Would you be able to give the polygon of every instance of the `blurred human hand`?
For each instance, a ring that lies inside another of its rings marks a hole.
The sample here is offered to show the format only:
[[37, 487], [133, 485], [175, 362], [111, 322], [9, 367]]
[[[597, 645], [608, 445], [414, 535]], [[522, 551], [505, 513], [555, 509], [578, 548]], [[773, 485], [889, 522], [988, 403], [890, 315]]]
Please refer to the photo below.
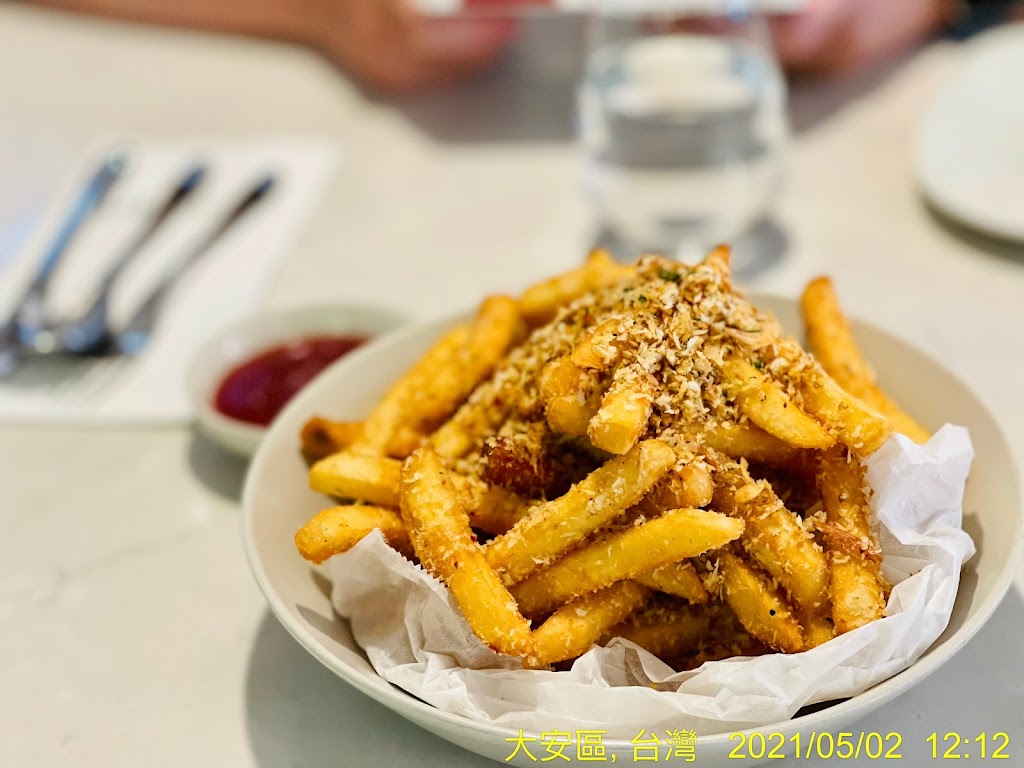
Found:
[[416, 12], [410, 0], [302, 0], [308, 4], [308, 32], [312, 43], [359, 80], [380, 88], [393, 91], [407, 91], [444, 83], [480, 70], [493, 63], [508, 46], [515, 36], [516, 24], [512, 18], [468, 17], [437, 19], [426, 18]]
[[946, 0], [808, 0], [807, 9], [795, 15], [774, 17], [771, 22], [775, 44], [782, 64], [791, 70], [832, 73], [864, 67], [922, 40], [939, 28], [945, 16]]
[[[246, 0], [30, 0], [38, 3], [77, 11], [201, 28], [290, 39], [316, 47], [358, 79], [380, 88], [404, 91], [444, 83], [477, 71], [493, 63], [515, 37], [515, 18], [491, 16], [429, 19], [415, 11], [413, 0]], [[864, 66], [924, 38], [941, 25], [947, 0], [808, 0], [808, 8], [797, 14], [772, 18], [772, 30], [782, 63], [790, 69], [833, 72]], [[504, 5], [547, 4], [549, 0], [465, 0], [467, 5], [497, 9]]]
[[[448, 19], [429, 19], [416, 12], [412, 0], [208, 0], [28, 0], [36, 3], [71, 11], [140, 20], [147, 22], [285, 39], [316, 47], [359, 80], [387, 90], [408, 90], [446, 82], [486, 67], [499, 56], [515, 36], [516, 26], [513, 17], [464, 17]], [[511, 0], [467, 0], [471, 6], [497, 8]]]

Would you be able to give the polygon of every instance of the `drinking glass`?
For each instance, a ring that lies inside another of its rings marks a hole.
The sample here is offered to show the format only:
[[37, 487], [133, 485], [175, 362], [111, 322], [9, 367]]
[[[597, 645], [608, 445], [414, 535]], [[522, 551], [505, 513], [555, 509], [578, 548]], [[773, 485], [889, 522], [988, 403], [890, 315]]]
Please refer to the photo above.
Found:
[[717, 243], [734, 241], [765, 216], [780, 183], [787, 130], [785, 83], [774, 55], [765, 19], [743, 0], [591, 0], [588, 28], [588, 55], [580, 93], [579, 128], [585, 161], [585, 187], [601, 225], [606, 243], [624, 261], [646, 252], [662, 252], [689, 262]]

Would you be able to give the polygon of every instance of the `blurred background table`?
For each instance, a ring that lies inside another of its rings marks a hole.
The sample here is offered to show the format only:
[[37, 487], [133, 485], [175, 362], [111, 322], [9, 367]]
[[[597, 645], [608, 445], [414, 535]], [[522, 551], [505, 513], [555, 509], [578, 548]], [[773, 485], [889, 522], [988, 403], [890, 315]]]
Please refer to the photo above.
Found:
[[[245, 468], [187, 430], [0, 429], [0, 765], [14, 767], [377, 765], [416, 768], [480, 765], [483, 761], [411, 726], [339, 681], [288, 637], [265, 608], [242, 553], [237, 501]], [[0, 5], [0, 109], [57, 128], [82, 141], [103, 135], [189, 136], [314, 135], [335, 141], [344, 156], [327, 194], [268, 298], [270, 308], [367, 298], [423, 318], [466, 306], [485, 291], [512, 291], [578, 260], [593, 236], [579, 188], [571, 125], [580, 29], [568, 20], [531, 25], [519, 47], [488, 77], [445, 93], [384, 100], [360, 92], [317, 56], [288, 46], [108, 23]], [[954, 44], [938, 43], [881, 72], [846, 81], [795, 86], [789, 176], [772, 224], [758, 233], [764, 261], [748, 273], [747, 286], [792, 295], [817, 273], [832, 273], [850, 313], [869, 319], [941, 358], [980, 393], [1002, 422], [1020, 463], [1024, 453], [1024, 412], [1020, 356], [1024, 351], [1024, 248], [986, 241], [942, 223], [922, 203], [911, 180], [910, 157], [916, 124], [930, 99], [962, 58]], [[907, 764], [924, 765], [930, 732], [1009, 732], [1014, 756], [1024, 755], [1024, 574], [1021, 569], [1011, 592], [992, 620], [959, 656], [912, 693], [892, 703], [857, 727], [903, 734]]]

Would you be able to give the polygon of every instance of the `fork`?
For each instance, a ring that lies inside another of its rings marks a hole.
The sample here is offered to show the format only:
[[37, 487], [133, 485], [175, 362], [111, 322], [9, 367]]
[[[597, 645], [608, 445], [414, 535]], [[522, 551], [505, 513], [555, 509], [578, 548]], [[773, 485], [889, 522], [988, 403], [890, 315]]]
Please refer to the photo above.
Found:
[[[83, 324], [74, 330], [74, 334], [68, 333], [79, 321], [64, 329], [66, 333], [39, 332], [40, 341], [44, 338], [43, 333], [49, 334], [47, 345], [38, 343], [33, 347], [17, 347], [17, 339], [6, 347], [0, 345], [0, 379], [14, 371], [23, 354], [31, 354], [37, 357], [49, 357], [58, 355], [79, 356], [135, 355], [140, 353], [149, 341], [164, 303], [179, 281], [212, 247], [231, 227], [269, 194], [277, 182], [273, 175], [268, 174], [258, 180], [214, 228], [172, 269], [167, 272], [138, 307], [132, 317], [120, 332], [115, 332], [109, 324], [102, 290], [97, 304], [102, 300], [102, 311], [88, 312], [82, 317]], [[175, 207], [194, 187], [194, 172], [189, 174], [158, 215], [158, 220], [166, 216], [168, 206]], [[15, 357], [13, 364], [4, 370], [2, 356], [8, 352]], [[73, 348], [62, 343], [67, 336], [75, 343]], [[120, 259], [113, 269], [118, 271], [123, 265]]]
[[20, 364], [25, 347], [33, 347], [47, 331], [45, 321], [45, 296], [50, 280], [72, 241], [91, 214], [100, 206], [111, 189], [127, 170], [127, 154], [117, 151], [106, 157], [74, 202], [56, 237], [44, 255], [35, 277], [0, 329], [0, 379], [8, 375]]
[[199, 187], [206, 174], [204, 165], [196, 165], [187, 172], [143, 230], [122, 253], [103, 277], [97, 295], [86, 311], [76, 320], [62, 324], [56, 331], [58, 342], [56, 346], [60, 351], [71, 354], [92, 354], [102, 349], [109, 338], [108, 311], [111, 295], [120, 275], [174, 211]]

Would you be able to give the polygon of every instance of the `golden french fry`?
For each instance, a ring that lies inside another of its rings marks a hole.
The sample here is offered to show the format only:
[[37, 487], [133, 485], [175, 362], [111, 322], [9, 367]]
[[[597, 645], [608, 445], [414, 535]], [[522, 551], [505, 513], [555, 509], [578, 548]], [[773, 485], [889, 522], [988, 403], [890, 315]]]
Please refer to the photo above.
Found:
[[930, 433], [897, 405], [878, 385], [873, 372], [861, 353], [848, 322], [841, 310], [831, 281], [826, 277], [820, 277], [810, 283], [805, 290], [801, 302], [803, 317], [810, 349], [825, 370], [845, 391], [862, 400], [892, 422], [896, 430], [906, 435], [916, 442], [925, 444], [930, 438]]
[[[592, 328], [573, 347], [570, 357], [573, 363], [580, 367], [601, 372], [612, 368], [633, 345], [638, 348], [643, 345], [644, 335], [652, 333], [658, 327], [659, 321], [655, 316], [646, 312], [641, 311], [628, 314], [616, 315]], [[692, 331], [688, 315], [680, 314], [674, 320], [676, 333], [683, 337], [688, 337]], [[635, 349], [629, 353], [635, 356]]]
[[389, 545], [408, 557], [412, 557], [413, 552], [406, 530], [398, 513], [393, 510], [371, 506], [353, 506], [337, 506], [322, 511], [305, 524], [295, 535], [295, 543], [300, 554], [310, 562], [321, 563], [334, 555], [346, 552], [375, 529], [379, 529]]
[[864, 383], [873, 381], [873, 373], [861, 354], [853, 337], [852, 331], [842, 313], [830, 279], [826, 277], [819, 277], [808, 284], [801, 298], [801, 306], [809, 345], [813, 354], [828, 372], [850, 393], [861, 396], [856, 388]]
[[670, 564], [636, 576], [635, 581], [657, 591], [683, 598], [694, 604], [699, 604], [707, 602], [709, 598], [707, 591], [704, 586], [693, 565], [689, 561]]
[[[506, 411], [495, 407], [489, 397], [473, 397], [456, 412], [454, 416], [445, 423], [429, 438], [428, 442], [440, 456], [448, 460], [460, 459], [468, 453], [479, 438], [499, 426], [506, 415]], [[494, 386], [485, 385], [484, 394], [493, 395]]]
[[426, 421], [425, 415], [436, 417], [436, 414], [425, 414], [417, 412], [418, 406], [431, 399], [428, 395], [443, 377], [439, 377], [439, 372], [449, 371], [459, 367], [461, 357], [469, 340], [471, 331], [469, 325], [459, 325], [444, 334], [424, 356], [393, 385], [365, 420], [362, 432], [349, 448], [354, 453], [373, 456], [384, 455], [391, 440], [401, 426], [416, 428]]
[[482, 302], [470, 327], [464, 348], [456, 350], [455, 356], [444, 364], [436, 366], [414, 391], [409, 392], [410, 402], [406, 418], [414, 428], [432, 431], [450, 417], [480, 383], [490, 375], [499, 361], [513, 344], [523, 336], [525, 329], [515, 300], [505, 296], [490, 296]]
[[497, 486], [491, 486], [481, 480], [455, 475], [451, 475], [452, 482], [462, 495], [463, 503], [469, 517], [471, 526], [493, 535], [504, 534], [530, 512], [529, 502], [516, 494]]
[[525, 657], [532, 651], [532, 638], [529, 633], [530, 624], [518, 611], [516, 604], [492, 569], [481, 559], [474, 557], [464, 560], [461, 553], [457, 561], [458, 567], [446, 580], [447, 585], [474, 633], [495, 652], [516, 657]]
[[753, 423], [789, 444], [800, 448], [825, 449], [835, 444], [835, 440], [820, 423], [796, 406], [778, 384], [764, 375], [749, 362], [738, 358], [733, 358], [725, 361], [723, 369], [729, 394], [736, 402], [739, 409]]
[[663, 507], [667, 509], [684, 507], [699, 508], [709, 505], [713, 497], [714, 487], [711, 475], [707, 468], [688, 463], [669, 474], [678, 479], [681, 484], [680, 492], [676, 495], [673, 491], [675, 503]]
[[574, 364], [568, 357], [555, 359], [543, 368], [538, 382], [541, 399], [545, 406], [545, 417], [552, 430], [559, 433], [577, 437], [587, 436], [590, 421], [600, 409], [601, 400], [596, 378], [588, 371]]
[[339, 422], [315, 416], [306, 422], [300, 433], [301, 451], [308, 461], [316, 461], [338, 452], [349, 446], [358, 436], [363, 427], [362, 422]]
[[473, 322], [467, 348], [469, 390], [475, 388], [476, 384], [488, 376], [510, 347], [525, 336], [525, 328], [517, 301], [511, 297], [500, 295], [487, 297], [482, 303]]
[[524, 615], [535, 616], [542, 615], [575, 598], [624, 579], [629, 579], [667, 565], [723, 546], [739, 537], [743, 531], [743, 521], [705, 510], [673, 510], [660, 517], [606, 536], [571, 553], [511, 588]]
[[634, 643], [662, 659], [674, 659], [699, 648], [709, 635], [711, 624], [709, 612], [703, 607], [689, 606], [658, 607], [651, 610], [642, 609], [631, 618], [608, 631], [608, 639], [619, 637]]
[[722, 552], [718, 560], [723, 582], [725, 600], [750, 634], [775, 649], [791, 654], [803, 650], [805, 643], [801, 627], [780, 590], [773, 586], [769, 577], [738, 557], [728, 552]]
[[432, 431], [449, 417], [491, 371], [498, 361], [522, 333], [522, 323], [516, 302], [508, 297], [494, 296], [484, 301], [471, 325], [459, 325], [445, 334], [410, 371], [395, 383], [366, 420], [363, 431], [350, 446], [351, 452], [368, 455], [383, 455], [398, 430], [403, 427], [417, 431]]
[[[815, 527], [822, 541], [826, 552], [836, 551], [858, 558], [864, 558], [874, 561], [880, 561], [880, 557], [877, 547], [874, 543], [874, 538], [870, 533], [864, 534], [854, 533], [851, 529], [835, 523], [830, 518], [825, 521], [815, 521]], [[840, 504], [845, 505], [847, 501], [843, 500]]]
[[542, 282], [528, 289], [520, 300], [520, 310], [523, 316], [531, 327], [541, 326], [553, 319], [561, 307], [566, 305], [585, 293], [612, 285], [635, 275], [635, 267], [618, 264], [607, 252], [596, 248], [590, 254], [582, 267]]
[[731, 255], [732, 249], [730, 245], [720, 244], [708, 253], [703, 262], [702, 265], [709, 268], [715, 272], [722, 281], [728, 281], [731, 277]]
[[794, 513], [789, 511], [766, 482], [756, 482], [741, 468], [720, 472], [713, 503], [716, 508], [725, 513], [743, 519], [747, 524], [741, 542], [744, 548], [790, 595], [796, 603], [809, 612], [823, 611], [828, 599], [828, 568], [824, 553]]
[[[320, 417], [312, 417], [304, 426], [300, 435], [303, 455], [309, 460], [314, 462], [346, 449], [352, 444], [364, 428], [363, 422], [336, 421]], [[424, 439], [424, 435], [408, 428], [399, 428], [387, 447], [387, 455], [394, 458], [404, 459], [413, 452]]]
[[832, 622], [824, 616], [817, 614], [802, 612], [796, 616], [802, 628], [805, 639], [805, 650], [813, 648], [823, 644], [834, 638], [836, 633]]
[[309, 480], [312, 490], [339, 498], [350, 498], [386, 507], [398, 508], [401, 461], [391, 458], [358, 455], [345, 451], [327, 457], [314, 464], [310, 471]]
[[856, 558], [842, 552], [833, 551], [828, 553], [830, 568], [830, 594], [833, 604], [832, 616], [837, 634], [842, 634], [865, 625], [885, 616], [886, 604], [883, 592], [873, 568], [869, 563], [860, 558]]
[[655, 515], [669, 509], [690, 508], [702, 508], [710, 504], [713, 497], [714, 485], [710, 474], [707, 469], [693, 464], [686, 464], [681, 467], [677, 466], [668, 472], [637, 505], [638, 510], [644, 514]]
[[[314, 490], [336, 497], [357, 499], [386, 507], [398, 508], [402, 462], [394, 459], [363, 456], [342, 452], [328, 457], [315, 464], [310, 473], [311, 486]], [[497, 487], [492, 487], [479, 480], [453, 475], [450, 481], [460, 493], [472, 526], [491, 534], [505, 533], [520, 519], [526, 515], [529, 509], [528, 502], [515, 494]]]
[[[471, 396], [473, 389], [490, 374], [499, 360], [523, 333], [523, 323], [516, 302], [508, 297], [496, 296], [488, 299], [482, 304], [467, 339], [464, 359], [461, 364], [447, 369], [450, 374], [461, 379], [461, 383], [433, 385], [435, 390], [447, 394], [447, 401], [439, 401], [432, 410], [435, 416], [442, 414], [446, 416], [463, 400], [469, 399], [430, 437], [429, 441], [442, 458], [451, 460], [463, 457], [479, 437], [498, 427], [507, 415], [508, 409], [497, 405], [503, 395], [502, 389], [493, 381], [484, 382]], [[435, 418], [435, 427], [441, 419]]]
[[445, 582], [475, 634], [497, 652], [515, 656], [527, 656], [533, 650], [529, 622], [520, 614], [513, 599], [496, 574], [486, 562], [470, 528], [468, 516], [460, 504], [448, 473], [437, 454], [428, 446], [416, 451], [403, 465], [401, 488], [401, 513], [417, 555], [428, 571]]
[[798, 383], [805, 410], [818, 419], [837, 435], [840, 442], [850, 448], [857, 456], [867, 456], [873, 453], [889, 438], [893, 430], [892, 424], [862, 401], [845, 392], [835, 381], [822, 370], [813, 368], [802, 373]]
[[390, 440], [386, 449], [387, 455], [394, 458], [403, 460], [413, 453], [426, 439], [426, 435], [422, 432], [405, 426], [400, 426], [395, 432]]
[[776, 466], [787, 466], [793, 462], [799, 450], [753, 424], [737, 424], [733, 422], [726, 422], [704, 430], [702, 434], [706, 445], [716, 451], [737, 459], [742, 458]]
[[587, 433], [592, 444], [599, 449], [618, 455], [624, 454], [632, 448], [646, 431], [653, 407], [653, 398], [657, 385], [653, 377], [642, 370], [634, 370], [632, 366], [619, 370], [604, 397], [600, 407], [589, 422]]
[[618, 359], [620, 352], [616, 342], [623, 334], [623, 318], [615, 317], [604, 322], [592, 329], [576, 344], [570, 356], [572, 363], [579, 367], [601, 371], [611, 367]]
[[613, 458], [559, 498], [535, 507], [507, 533], [492, 540], [484, 549], [487, 560], [502, 576], [506, 584], [513, 584], [575, 546], [591, 533], [608, 524], [616, 517], [639, 500], [675, 462], [675, 452], [661, 441], [644, 441], [624, 456]]
[[646, 601], [650, 591], [635, 582], [623, 581], [569, 603], [551, 615], [533, 634], [533, 653], [526, 663], [533, 667], [541, 667], [561, 661], [578, 657], [587, 651], [613, 628], [636, 611]]
[[870, 529], [868, 513], [868, 503], [864, 488], [865, 480], [862, 465], [857, 459], [847, 455], [847, 451], [840, 447], [819, 455], [819, 468], [817, 479], [828, 521], [851, 533], [861, 541], [861, 550], [865, 552], [878, 549]]
[[833, 607], [833, 619], [837, 633], [842, 634], [883, 617], [886, 609], [884, 586], [877, 560], [878, 548], [869, 526], [863, 472], [860, 463], [842, 450], [833, 450], [821, 455], [818, 483], [828, 523], [837, 530], [824, 532], [830, 567], [829, 591]]

